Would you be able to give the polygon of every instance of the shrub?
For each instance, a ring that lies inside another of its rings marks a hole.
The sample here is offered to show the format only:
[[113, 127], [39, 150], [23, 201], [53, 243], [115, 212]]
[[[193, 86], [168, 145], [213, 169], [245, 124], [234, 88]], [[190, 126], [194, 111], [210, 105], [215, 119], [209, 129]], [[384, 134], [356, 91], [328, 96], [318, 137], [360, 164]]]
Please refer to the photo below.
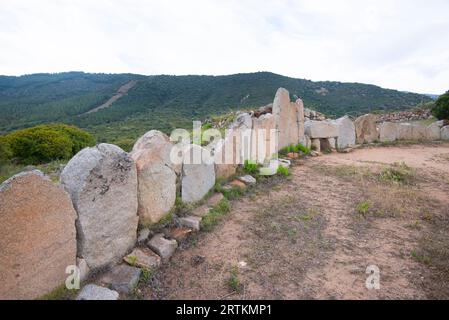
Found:
[[435, 105], [432, 109], [432, 113], [436, 118], [440, 120], [444, 120], [449, 119], [449, 91], [439, 97], [435, 103]]
[[12, 156], [12, 152], [8, 143], [5, 137], [1, 136], [0, 137], [0, 165], [8, 162], [9, 160]]
[[280, 175], [282, 175], [286, 177], [290, 175], [289, 168], [281, 166], [279, 166], [277, 170], [277, 174]]
[[245, 160], [244, 164], [243, 169], [245, 172], [245, 173], [252, 174], [257, 174], [259, 170], [259, 166], [255, 161]]
[[42, 125], [17, 131], [4, 136], [11, 151], [11, 156], [20, 162], [26, 164], [37, 164], [62, 159], [69, 159], [75, 154], [85, 147], [94, 145], [96, 140], [88, 133], [78, 128], [72, 126], [56, 124], [50, 125]]
[[381, 172], [379, 177], [381, 181], [397, 183], [404, 183], [402, 184], [408, 183], [412, 180], [415, 174], [414, 170], [408, 166], [404, 163], [395, 163], [390, 167], [386, 168]]

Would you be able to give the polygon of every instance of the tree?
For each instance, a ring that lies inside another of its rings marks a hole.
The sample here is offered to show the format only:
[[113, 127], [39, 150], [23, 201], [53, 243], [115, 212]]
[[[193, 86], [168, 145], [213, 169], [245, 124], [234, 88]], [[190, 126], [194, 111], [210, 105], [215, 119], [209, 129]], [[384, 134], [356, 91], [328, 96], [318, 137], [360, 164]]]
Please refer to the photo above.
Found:
[[12, 153], [8, 143], [4, 137], [0, 136], [0, 165], [6, 163], [12, 157]]
[[440, 96], [437, 100], [433, 109], [432, 108], [432, 113], [437, 119], [441, 120], [445, 120], [449, 119], [449, 91], [446, 92], [446, 93]]

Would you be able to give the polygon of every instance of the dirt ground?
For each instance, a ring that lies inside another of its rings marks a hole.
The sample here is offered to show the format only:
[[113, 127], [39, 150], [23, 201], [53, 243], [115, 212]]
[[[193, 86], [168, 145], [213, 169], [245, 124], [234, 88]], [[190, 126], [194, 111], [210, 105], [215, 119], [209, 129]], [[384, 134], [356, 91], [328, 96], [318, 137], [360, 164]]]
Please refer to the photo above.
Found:
[[[359, 149], [347, 154], [337, 153], [297, 161], [291, 169], [292, 176], [277, 184], [262, 184], [241, 199], [232, 201], [232, 211], [212, 232], [198, 234], [186, 249], [178, 251], [169, 263], [156, 272], [149, 283], [139, 287], [138, 294], [144, 299], [414, 299], [449, 299], [449, 144], [427, 144]], [[379, 290], [370, 290], [366, 288], [367, 266], [376, 266], [379, 270]]]

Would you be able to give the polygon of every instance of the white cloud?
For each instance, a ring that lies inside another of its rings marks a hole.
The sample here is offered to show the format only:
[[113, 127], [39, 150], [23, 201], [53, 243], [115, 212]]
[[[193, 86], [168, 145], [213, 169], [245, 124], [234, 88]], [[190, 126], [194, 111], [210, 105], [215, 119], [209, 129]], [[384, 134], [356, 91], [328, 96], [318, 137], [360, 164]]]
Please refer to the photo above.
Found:
[[271, 71], [285, 75], [316, 80], [330, 80], [372, 83], [386, 87], [418, 92], [441, 93], [449, 89], [449, 21], [446, 16], [449, 11], [449, 2], [445, 0], [376, 0], [254, 1], [185, 0], [172, 1], [168, 0], [152, 1], [88, 0], [84, 1], [54, 0], [0, 0], [0, 74], [15, 74], [80, 70], [91, 72], [130, 72], [144, 74], [228, 74], [240, 72]]

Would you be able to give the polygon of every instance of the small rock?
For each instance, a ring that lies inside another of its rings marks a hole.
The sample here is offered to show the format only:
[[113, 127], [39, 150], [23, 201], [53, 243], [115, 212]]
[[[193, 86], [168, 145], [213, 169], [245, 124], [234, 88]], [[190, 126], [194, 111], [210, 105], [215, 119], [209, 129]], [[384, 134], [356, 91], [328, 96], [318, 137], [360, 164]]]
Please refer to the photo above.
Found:
[[237, 179], [245, 183], [246, 184], [256, 184], [257, 182], [257, 180], [253, 177], [251, 175], [248, 175], [240, 177]]
[[279, 159], [279, 165], [283, 167], [288, 168], [291, 166], [291, 161], [286, 159]]
[[77, 300], [118, 300], [119, 296], [119, 294], [117, 291], [111, 290], [107, 288], [99, 286], [93, 284], [89, 284], [89, 285], [84, 286], [80, 293], [78, 295], [76, 299]]
[[151, 250], [147, 248], [135, 248], [132, 253], [124, 257], [124, 261], [131, 265], [136, 267], [143, 268], [151, 269], [159, 267], [161, 263], [161, 258]]
[[137, 241], [140, 244], [146, 242], [150, 234], [150, 232], [149, 228], [144, 228], [139, 231]]
[[300, 154], [299, 156], [299, 153], [290, 152], [292, 153], [288, 153], [287, 156], [287, 157], [291, 159], [295, 159], [299, 158]]
[[187, 216], [179, 219], [180, 224], [185, 227], [190, 228], [196, 231], [199, 231], [202, 218], [201, 217], [193, 216]]
[[86, 260], [81, 258], [77, 258], [77, 267], [79, 268], [80, 274], [80, 280], [81, 282], [87, 279], [89, 275], [90, 269], [87, 264]]
[[244, 261], [240, 261], [238, 264], [239, 267], [242, 268], [246, 268], [247, 267], [247, 263]]
[[222, 193], [216, 193], [210, 197], [207, 201], [207, 205], [210, 207], [213, 207], [219, 204], [220, 202], [224, 197]]
[[188, 228], [177, 228], [170, 230], [170, 231], [168, 235], [170, 238], [174, 239], [179, 242], [183, 241], [184, 240], [192, 233], [192, 229]]
[[209, 212], [209, 207], [207, 205], [203, 205], [203, 206], [198, 207], [193, 210], [192, 213], [195, 216], [202, 217], [206, 216]]
[[122, 264], [116, 266], [99, 280], [104, 284], [109, 286], [116, 291], [121, 292], [127, 294], [131, 293], [138, 283], [140, 277], [141, 269]]
[[[242, 188], [242, 189], [246, 188], [246, 184], [241, 181], [237, 180], [233, 180], [233, 181], [229, 183], [230, 187], [229, 189], [232, 189], [234, 187]], [[226, 186], [225, 187], [226, 189]]]
[[162, 258], [164, 262], [169, 260], [170, 258], [174, 253], [178, 245], [176, 240], [171, 240], [165, 239], [163, 234], [157, 234], [148, 242], [148, 246], [154, 251]]

